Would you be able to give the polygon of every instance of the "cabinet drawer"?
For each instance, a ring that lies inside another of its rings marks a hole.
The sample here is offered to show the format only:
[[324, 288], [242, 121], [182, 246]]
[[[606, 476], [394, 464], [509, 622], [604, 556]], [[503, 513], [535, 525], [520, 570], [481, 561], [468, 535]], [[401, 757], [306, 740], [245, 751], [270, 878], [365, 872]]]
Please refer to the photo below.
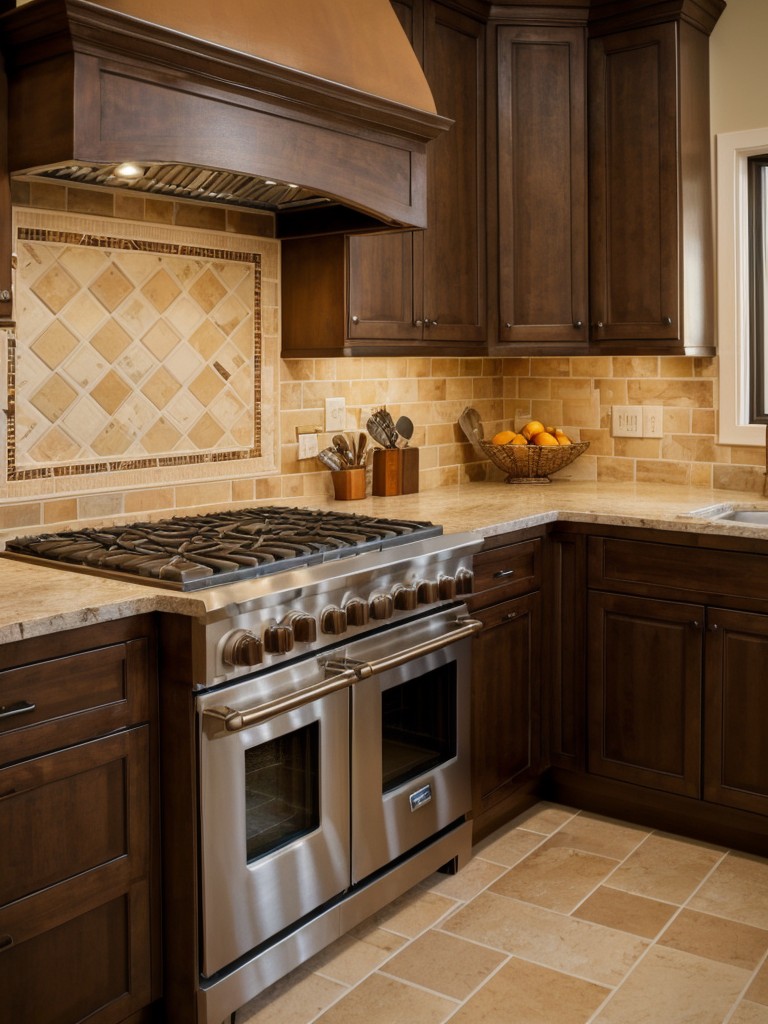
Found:
[[589, 541], [589, 587], [638, 594], [656, 595], [685, 600], [694, 599], [720, 603], [725, 596], [739, 599], [768, 600], [768, 557], [751, 553], [698, 548], [651, 542], [591, 537]]
[[5, 763], [83, 740], [148, 718], [149, 706], [148, 665], [148, 640], [141, 638], [0, 671], [0, 734], [3, 752], [0, 763]]
[[534, 539], [496, 547], [486, 547], [474, 557], [474, 591], [467, 601], [469, 608], [478, 608], [538, 589], [541, 583], [541, 539]]

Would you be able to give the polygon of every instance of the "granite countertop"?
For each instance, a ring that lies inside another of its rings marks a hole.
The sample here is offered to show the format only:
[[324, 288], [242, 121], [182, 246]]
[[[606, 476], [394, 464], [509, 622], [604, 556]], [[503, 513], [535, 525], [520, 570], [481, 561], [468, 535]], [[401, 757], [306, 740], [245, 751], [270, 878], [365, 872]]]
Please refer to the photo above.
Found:
[[[768, 547], [768, 528], [691, 516], [696, 510], [741, 507], [768, 509], [768, 499], [755, 494], [666, 485], [609, 484], [554, 480], [546, 485], [510, 485], [503, 483], [471, 483], [398, 497], [374, 497], [342, 503], [316, 497], [265, 502], [289, 507], [340, 508], [345, 512], [429, 521], [442, 525], [445, 534], [476, 530], [485, 537], [558, 520], [587, 522], [765, 539]], [[194, 616], [205, 614], [202, 601], [193, 593], [187, 594], [0, 558], [0, 643], [6, 643], [58, 631], [154, 611], [172, 612]]]

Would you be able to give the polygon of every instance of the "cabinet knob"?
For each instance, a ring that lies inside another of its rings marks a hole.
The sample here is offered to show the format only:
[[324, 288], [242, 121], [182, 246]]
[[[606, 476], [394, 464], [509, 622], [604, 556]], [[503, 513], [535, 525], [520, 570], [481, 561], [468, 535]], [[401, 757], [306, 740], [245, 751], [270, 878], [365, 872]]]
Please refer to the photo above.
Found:
[[436, 320], [430, 320], [429, 322], [429, 326], [434, 327], [438, 327], [440, 323]]
[[359, 324], [360, 320], [359, 316], [355, 315], [354, 314], [351, 318], [352, 323], [356, 325]]
[[595, 325], [596, 328], [601, 329], [605, 326], [604, 325], [603, 321], [597, 321]]
[[715, 632], [719, 631], [720, 626], [716, 623], [713, 623], [710, 627], [711, 632]]
[[420, 319], [418, 319], [414, 321], [414, 326], [419, 327], [423, 327], [424, 325], [424, 321]]
[[512, 323], [508, 321], [504, 325], [506, 329], [511, 329], [512, 325]]
[[701, 622], [698, 620], [693, 619], [690, 623], [691, 627], [695, 629], [700, 629], [701, 627]]
[[672, 318], [668, 316], [666, 316], [661, 319], [664, 326], [671, 326], [673, 322]]
[[574, 329], [580, 330], [583, 326], [583, 321], [581, 320], [577, 320], [573, 322], [573, 325]]

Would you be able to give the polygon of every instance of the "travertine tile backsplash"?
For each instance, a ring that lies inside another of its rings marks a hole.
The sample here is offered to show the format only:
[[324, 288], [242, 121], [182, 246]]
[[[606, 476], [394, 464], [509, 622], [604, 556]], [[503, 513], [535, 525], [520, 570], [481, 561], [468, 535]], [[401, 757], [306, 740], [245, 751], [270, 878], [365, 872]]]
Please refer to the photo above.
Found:
[[[593, 480], [679, 483], [762, 493], [765, 467], [763, 449], [717, 444], [717, 359], [672, 357], [370, 358], [279, 360], [278, 246], [269, 236], [269, 219], [228, 210], [52, 185], [14, 184], [17, 214], [56, 210], [82, 217], [81, 231], [94, 215], [149, 226], [184, 227], [198, 242], [206, 230], [224, 232], [233, 248], [262, 250], [262, 323], [265, 363], [254, 371], [262, 386], [258, 410], [248, 410], [247, 422], [257, 426], [253, 449], [236, 410], [212, 417], [219, 424], [179, 443], [165, 428], [146, 442], [144, 455], [168, 455], [181, 450], [199, 455], [199, 462], [180, 458], [149, 469], [127, 441], [102, 457], [96, 439], [105, 425], [85, 419], [77, 436], [82, 450], [58, 449], [54, 430], [68, 400], [53, 383], [56, 365], [70, 356], [73, 343], [54, 314], [35, 339], [42, 377], [29, 392], [29, 401], [50, 437], [46, 448], [14, 441], [26, 467], [54, 464], [71, 467], [63, 475], [8, 479], [0, 485], [0, 530], [11, 533], [83, 522], [163, 516], [185, 509], [219, 507], [230, 503], [331, 494], [329, 474], [316, 460], [297, 462], [296, 427], [323, 425], [325, 397], [343, 396], [347, 403], [347, 429], [358, 429], [372, 409], [385, 404], [395, 417], [408, 414], [417, 426], [412, 443], [420, 446], [421, 490], [500, 474], [488, 463], [479, 463], [456, 423], [466, 405], [479, 409], [488, 438], [501, 426], [520, 425], [533, 416], [591, 442], [589, 451], [559, 476]], [[110, 422], [118, 422], [139, 396], [157, 409], [176, 388], [214, 410], [216, 397], [199, 374], [180, 382], [166, 379], [162, 358], [154, 369], [163, 379], [142, 376], [143, 383], [129, 391], [113, 345], [124, 326], [115, 315], [102, 324], [108, 355], [98, 392], [89, 396]], [[610, 409], [614, 404], [663, 406], [663, 437], [658, 439], [611, 438]], [[118, 251], [102, 266], [102, 306], [119, 303], [130, 277]], [[200, 273], [197, 314], [218, 294], [222, 284], [213, 259]], [[227, 453], [240, 444], [251, 452], [261, 445], [262, 457], [228, 459]], [[31, 342], [20, 334], [16, 342], [20, 352]], [[237, 392], [247, 405], [247, 387]], [[330, 440], [321, 433], [321, 447]]]

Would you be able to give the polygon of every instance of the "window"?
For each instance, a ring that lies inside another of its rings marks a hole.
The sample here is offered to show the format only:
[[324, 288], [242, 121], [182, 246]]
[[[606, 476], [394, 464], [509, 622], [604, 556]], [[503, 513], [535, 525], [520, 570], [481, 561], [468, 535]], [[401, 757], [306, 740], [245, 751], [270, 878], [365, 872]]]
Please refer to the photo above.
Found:
[[768, 279], [768, 160], [768, 153], [748, 158], [748, 226], [749, 248], [749, 343], [748, 360], [750, 384], [749, 419], [751, 423], [768, 423], [768, 389], [766, 385], [768, 333], [766, 318]]
[[768, 342], [768, 325], [766, 321], [768, 278], [768, 128], [717, 135], [718, 336], [720, 395], [719, 442], [725, 444], [764, 446], [768, 421], [768, 395], [766, 346]]

